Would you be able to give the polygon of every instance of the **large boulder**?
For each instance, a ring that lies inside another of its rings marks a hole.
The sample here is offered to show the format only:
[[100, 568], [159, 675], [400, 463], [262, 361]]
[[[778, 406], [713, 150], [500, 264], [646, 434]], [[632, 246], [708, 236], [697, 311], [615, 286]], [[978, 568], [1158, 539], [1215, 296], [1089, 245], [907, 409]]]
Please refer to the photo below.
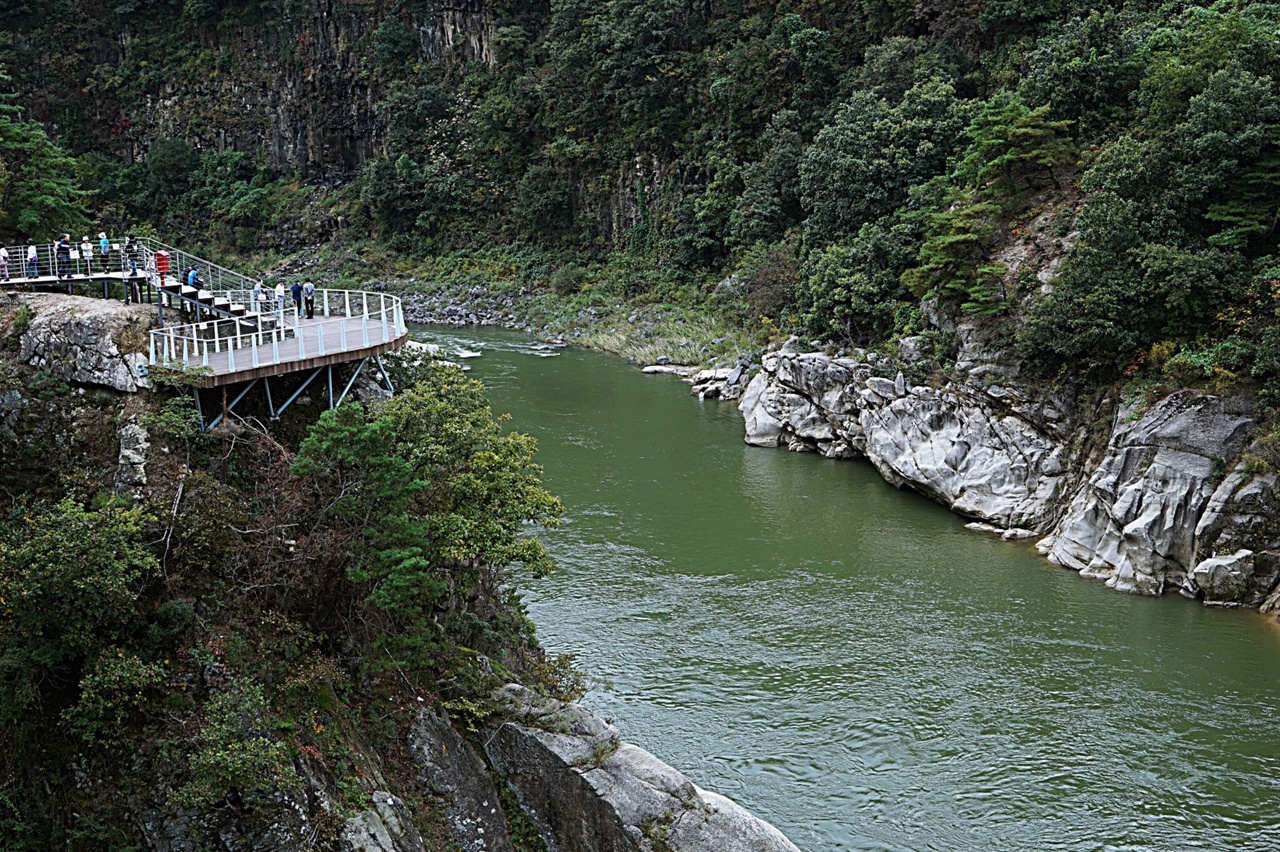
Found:
[[622, 741], [618, 731], [581, 706], [541, 698], [514, 684], [500, 694], [506, 705], [505, 721], [489, 733], [485, 752], [506, 777], [551, 851], [576, 852], [797, 852], [796, 847], [772, 826], [723, 797], [706, 792], [645, 750]]
[[35, 368], [44, 370], [68, 382], [106, 387], [122, 392], [135, 392], [147, 386], [146, 373], [138, 368], [147, 363], [148, 334], [153, 321], [153, 309], [143, 305], [123, 305], [119, 301], [52, 294], [8, 294], [4, 302], [12, 308], [24, 303], [36, 313], [20, 339], [19, 359]]

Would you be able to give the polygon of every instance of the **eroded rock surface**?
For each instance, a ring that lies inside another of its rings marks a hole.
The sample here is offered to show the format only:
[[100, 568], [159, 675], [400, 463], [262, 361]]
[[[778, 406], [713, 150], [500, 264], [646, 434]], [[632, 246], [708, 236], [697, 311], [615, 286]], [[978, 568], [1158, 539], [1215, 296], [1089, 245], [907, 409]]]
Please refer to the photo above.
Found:
[[944, 388], [911, 387], [901, 373], [892, 378], [874, 375], [875, 367], [864, 361], [796, 351], [788, 346], [763, 358], [764, 369], [751, 380], [739, 406], [745, 418], [748, 444], [817, 451], [828, 457], [866, 456], [891, 483], [915, 489], [966, 516], [983, 519], [1005, 528], [1046, 529], [1056, 517], [1058, 502], [1069, 484], [1066, 468], [1070, 433], [1063, 425], [1068, 417], [1054, 401], [1034, 400], [1017, 388], [969, 382]]
[[26, 304], [36, 312], [29, 326], [21, 336], [19, 356], [23, 362], [70, 382], [106, 387], [123, 392], [135, 392], [147, 386], [146, 379], [138, 374], [138, 367], [147, 363], [146, 349], [152, 320], [152, 309], [144, 305], [124, 305], [117, 301], [50, 294], [9, 294], [5, 300], [11, 305]]
[[1254, 427], [1250, 406], [1242, 400], [1227, 401], [1185, 390], [1163, 400], [1134, 420], [1134, 412], [1120, 411], [1104, 460], [1075, 495], [1045, 550], [1051, 561], [1079, 570], [1082, 576], [1100, 579], [1117, 590], [1150, 595], [1160, 595], [1169, 584], [1181, 585], [1197, 561], [1196, 530], [1225, 472], [1226, 460], [1238, 457]]
[[499, 801], [498, 791], [486, 767], [471, 747], [444, 718], [425, 709], [416, 718], [409, 735], [410, 748], [418, 768], [418, 785], [444, 802], [451, 834], [459, 847], [467, 852], [510, 852], [512, 845], [508, 836], [506, 815]]
[[721, 796], [703, 790], [646, 751], [622, 741], [618, 731], [583, 707], [539, 698], [514, 684], [502, 693], [508, 708], [508, 720], [491, 733], [485, 750], [494, 764], [504, 773], [550, 849], [562, 852], [639, 852], [796, 852], [796, 848], [774, 827]]
[[985, 522], [977, 528], [1012, 539], [1052, 533], [1039, 544], [1051, 560], [1127, 593], [1158, 595], [1174, 587], [1209, 604], [1256, 606], [1273, 599], [1280, 579], [1280, 477], [1265, 466], [1244, 462], [1256, 425], [1251, 401], [1180, 391], [1147, 409], [1122, 409], [1111, 416], [1106, 448], [1089, 456], [1088, 416], [1075, 414], [1072, 402], [1016, 384], [1016, 371], [982, 369], [1000, 363], [995, 354], [982, 352], [970, 333], [956, 363], [970, 378], [940, 387], [913, 387], [900, 372], [892, 376], [872, 352], [847, 358], [799, 352], [793, 342], [764, 356], [740, 403], [749, 444], [819, 452], [829, 457], [866, 457], [893, 484], [914, 489], [964, 515]]

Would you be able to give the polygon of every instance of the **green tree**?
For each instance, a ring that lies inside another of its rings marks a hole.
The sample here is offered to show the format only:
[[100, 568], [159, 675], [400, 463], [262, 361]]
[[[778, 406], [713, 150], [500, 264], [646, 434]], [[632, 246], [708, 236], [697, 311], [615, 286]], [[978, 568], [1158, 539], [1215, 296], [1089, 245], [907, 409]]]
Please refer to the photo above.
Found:
[[9, 92], [11, 78], [0, 68], [0, 88], [7, 90], [0, 94], [0, 231], [40, 238], [61, 231], [81, 231], [88, 220], [87, 203], [89, 194], [78, 185], [76, 160], [52, 141], [38, 123], [24, 119], [21, 108], [14, 103], [16, 96]]
[[359, 543], [350, 566], [350, 577], [367, 590], [367, 600], [386, 617], [382, 639], [398, 665], [417, 670], [431, 663], [430, 649], [439, 648], [440, 638], [434, 616], [451, 596], [494, 579], [516, 562], [535, 572], [550, 570], [550, 557], [540, 540], [523, 534], [527, 523], [554, 524], [561, 504], [541, 486], [539, 469], [532, 461], [536, 443], [525, 435], [504, 432], [492, 416], [479, 384], [451, 368], [435, 367], [424, 370], [423, 380], [372, 411], [350, 404], [324, 414], [301, 445], [294, 470], [312, 480], [323, 518], [353, 530]]
[[855, 94], [841, 106], [832, 123], [818, 134], [799, 167], [804, 206], [809, 215], [806, 228], [816, 244], [829, 243], [857, 233], [862, 225], [887, 215], [908, 202], [910, 189], [944, 172], [949, 158], [960, 146], [967, 121], [967, 106], [956, 97], [953, 87], [948, 82], [933, 80], [913, 86], [896, 105], [863, 93]]
[[997, 198], [1014, 195], [1025, 188], [1032, 190], [1040, 188], [1034, 179], [1045, 174], [1056, 189], [1062, 187], [1054, 170], [1075, 164], [1077, 157], [1075, 145], [1067, 134], [1068, 120], [1051, 121], [1047, 117], [1049, 105], [1029, 108], [1013, 93], [999, 93], [986, 102], [966, 131], [971, 141], [954, 174], [958, 182], [977, 189], [984, 197]]
[[104, 509], [90, 512], [72, 500], [65, 500], [45, 512], [35, 512], [15, 523], [0, 541], [0, 726], [14, 722], [46, 692], [70, 687], [75, 683], [76, 673], [104, 647], [125, 638], [133, 618], [141, 583], [156, 569], [156, 562], [139, 537], [145, 519], [139, 510]]
[[810, 256], [804, 279], [797, 288], [796, 310], [805, 327], [813, 334], [858, 345], [866, 345], [882, 339], [893, 330], [895, 312], [908, 295], [899, 279], [916, 254], [916, 240], [909, 226], [886, 219], [863, 225], [856, 237], [846, 243], [836, 243]]

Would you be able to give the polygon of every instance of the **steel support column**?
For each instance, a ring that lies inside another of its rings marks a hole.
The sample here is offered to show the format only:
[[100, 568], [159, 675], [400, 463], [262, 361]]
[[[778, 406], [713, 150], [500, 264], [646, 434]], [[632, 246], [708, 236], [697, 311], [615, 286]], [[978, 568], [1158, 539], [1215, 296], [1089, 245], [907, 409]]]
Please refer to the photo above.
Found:
[[265, 377], [262, 379], [269, 411], [269, 416], [272, 421], [277, 421], [279, 418], [275, 409], [269, 385], [269, 377]]
[[[225, 409], [224, 412], [212, 421], [206, 429], [211, 430], [222, 420], [225, 415], [230, 413], [234, 408], [249, 392], [256, 385], [259, 380], [255, 379], [248, 384], [234, 399]], [[222, 387], [225, 395], [226, 386]]]
[[362, 371], [364, 365], [370, 359], [364, 358], [359, 361], [355, 370], [351, 378], [346, 385], [337, 401], [334, 407], [340, 406]]
[[279, 419], [279, 417], [306, 389], [317, 376], [323, 371], [324, 367], [317, 367], [298, 389], [289, 398], [276, 412], [276, 418]]
[[379, 369], [380, 374], [385, 383], [386, 389], [394, 395], [395, 391], [389, 375], [379, 355], [374, 355], [374, 359]]

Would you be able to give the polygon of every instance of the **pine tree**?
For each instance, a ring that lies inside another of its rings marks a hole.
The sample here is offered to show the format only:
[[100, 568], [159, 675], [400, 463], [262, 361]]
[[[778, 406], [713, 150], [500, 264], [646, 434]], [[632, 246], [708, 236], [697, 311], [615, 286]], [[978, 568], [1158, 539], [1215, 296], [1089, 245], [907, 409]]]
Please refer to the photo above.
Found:
[[[25, 119], [11, 92], [0, 93], [0, 231], [42, 238], [55, 232], [82, 230], [89, 218], [85, 206], [89, 193], [80, 188], [75, 169], [77, 163], [69, 154], [54, 143], [38, 123]], [[0, 68], [0, 88], [8, 89], [12, 79]]]

